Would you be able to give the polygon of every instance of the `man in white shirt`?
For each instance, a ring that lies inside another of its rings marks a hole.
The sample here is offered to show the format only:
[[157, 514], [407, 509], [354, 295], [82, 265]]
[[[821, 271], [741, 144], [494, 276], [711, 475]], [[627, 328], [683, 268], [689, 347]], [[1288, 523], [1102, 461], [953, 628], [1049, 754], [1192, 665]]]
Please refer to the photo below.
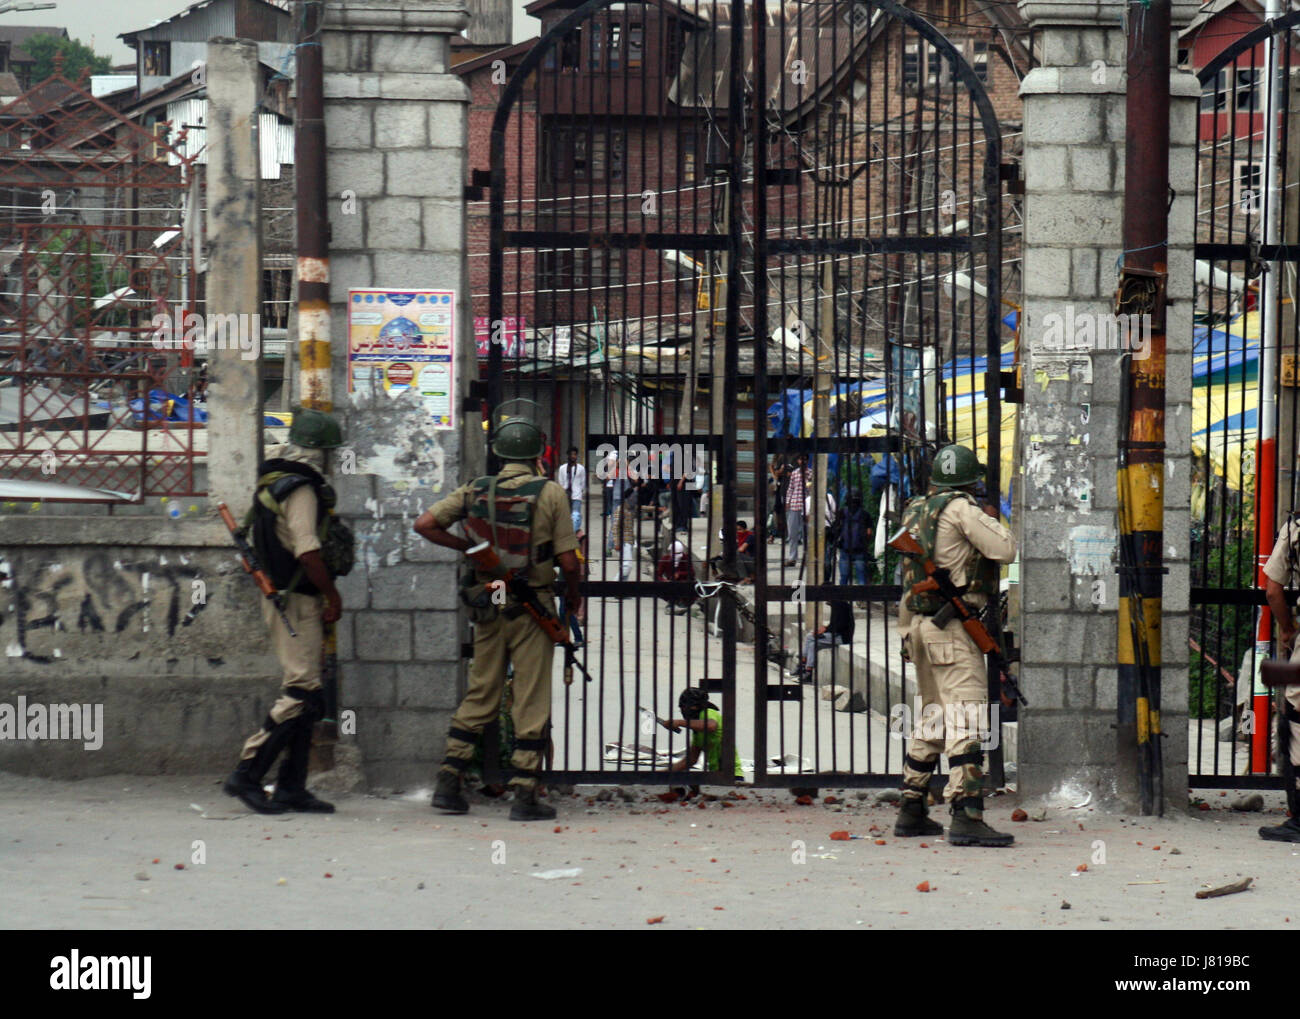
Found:
[[578, 462], [579, 452], [577, 446], [571, 446], [568, 451], [568, 461], [560, 467], [557, 476], [557, 481], [564, 490], [570, 501], [572, 523], [575, 533], [582, 529], [582, 515], [587, 486], [587, 477], [585, 467]]

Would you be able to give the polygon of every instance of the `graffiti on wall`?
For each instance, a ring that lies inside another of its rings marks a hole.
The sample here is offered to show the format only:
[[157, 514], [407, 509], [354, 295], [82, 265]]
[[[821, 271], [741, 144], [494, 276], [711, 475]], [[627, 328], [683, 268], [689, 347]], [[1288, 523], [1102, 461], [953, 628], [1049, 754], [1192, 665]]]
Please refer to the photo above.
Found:
[[62, 656], [58, 634], [148, 635], [162, 632], [168, 639], [192, 623], [207, 604], [207, 586], [200, 571], [182, 556], [174, 564], [164, 554], [151, 559], [126, 562], [107, 552], [94, 551], [65, 561], [48, 554], [0, 556], [0, 638], [6, 657], [50, 664]]

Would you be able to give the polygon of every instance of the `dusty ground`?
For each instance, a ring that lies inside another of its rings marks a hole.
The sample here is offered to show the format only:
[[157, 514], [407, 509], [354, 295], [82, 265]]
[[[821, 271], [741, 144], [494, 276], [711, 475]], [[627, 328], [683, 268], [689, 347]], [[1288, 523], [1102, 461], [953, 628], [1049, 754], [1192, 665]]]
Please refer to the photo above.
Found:
[[[635, 802], [589, 800], [598, 790], [558, 798], [558, 823], [511, 824], [505, 803], [475, 799], [471, 815], [436, 816], [423, 796], [340, 796], [335, 816], [258, 817], [220, 793], [216, 779], [122, 777], [63, 783], [0, 774], [0, 923], [9, 928], [235, 928], [266, 924], [266, 905], [274, 904], [277, 926], [316, 928], [643, 928], [651, 917], [672, 928], [1274, 928], [1300, 923], [1295, 878], [1300, 846], [1261, 842], [1254, 830], [1281, 819], [1281, 794], [1266, 794], [1266, 813], [1235, 813], [1215, 791], [1204, 794], [1213, 809], [1152, 821], [1101, 814], [1093, 809], [1053, 808], [1043, 822], [1011, 822], [1011, 798], [990, 799], [990, 822], [1018, 836], [1010, 850], [963, 849], [935, 840], [898, 840], [891, 835], [895, 808], [848, 794], [840, 812], [823, 803], [798, 807], [787, 792], [742, 790], [746, 799], [668, 806], [637, 789]], [[1253, 876], [1253, 891], [1196, 901], [1195, 890]], [[533, 873], [575, 868], [581, 875], [544, 880]], [[831, 841], [836, 829], [869, 836], [863, 840]]]

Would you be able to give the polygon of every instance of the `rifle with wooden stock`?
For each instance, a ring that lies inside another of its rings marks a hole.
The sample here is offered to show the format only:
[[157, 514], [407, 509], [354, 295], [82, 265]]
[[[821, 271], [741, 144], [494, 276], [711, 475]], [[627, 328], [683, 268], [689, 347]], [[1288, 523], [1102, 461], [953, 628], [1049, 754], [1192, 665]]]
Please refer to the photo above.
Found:
[[505, 585], [506, 589], [533, 617], [554, 644], [564, 648], [565, 669], [576, 667], [588, 683], [593, 678], [576, 658], [576, 649], [570, 638], [567, 623], [543, 604], [525, 574], [519, 571], [505, 569], [490, 542], [484, 541], [465, 551], [466, 556], [473, 561], [478, 569], [491, 575]]
[[244, 569], [252, 578], [262, 593], [274, 606], [292, 637], [298, 636], [287, 616], [284, 599], [263, 567], [255, 552], [248, 542], [225, 502], [218, 502], [217, 507], [221, 518], [229, 530], [236, 546], [239, 560]]
[[936, 566], [913, 535], [905, 528], [901, 528], [888, 543], [889, 547], [920, 564], [927, 578], [913, 586], [910, 593], [915, 594], [934, 592], [946, 603], [932, 618], [932, 622], [941, 629], [954, 618], [958, 619], [981, 653], [987, 656], [999, 669], [1008, 692], [1022, 704], [1028, 706], [1028, 702], [1009, 672], [1009, 665], [1000, 647], [979, 618], [965, 602], [959, 589], [953, 582], [948, 570]]

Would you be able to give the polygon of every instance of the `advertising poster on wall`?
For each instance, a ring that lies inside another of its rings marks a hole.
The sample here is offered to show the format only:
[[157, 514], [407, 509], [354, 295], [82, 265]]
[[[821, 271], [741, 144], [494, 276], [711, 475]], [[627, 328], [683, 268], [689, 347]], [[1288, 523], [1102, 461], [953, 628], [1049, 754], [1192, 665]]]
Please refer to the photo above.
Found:
[[351, 289], [348, 298], [348, 392], [372, 397], [382, 391], [394, 398], [413, 388], [424, 402], [436, 428], [453, 429], [454, 359], [457, 306], [455, 290], [434, 290]]
[[504, 316], [499, 329], [495, 331], [489, 328], [489, 320], [487, 316], [475, 316], [474, 325], [478, 359], [489, 359], [491, 346], [494, 341], [502, 346], [502, 357], [507, 358], [523, 358], [525, 354], [525, 342], [526, 318], [522, 316]]

